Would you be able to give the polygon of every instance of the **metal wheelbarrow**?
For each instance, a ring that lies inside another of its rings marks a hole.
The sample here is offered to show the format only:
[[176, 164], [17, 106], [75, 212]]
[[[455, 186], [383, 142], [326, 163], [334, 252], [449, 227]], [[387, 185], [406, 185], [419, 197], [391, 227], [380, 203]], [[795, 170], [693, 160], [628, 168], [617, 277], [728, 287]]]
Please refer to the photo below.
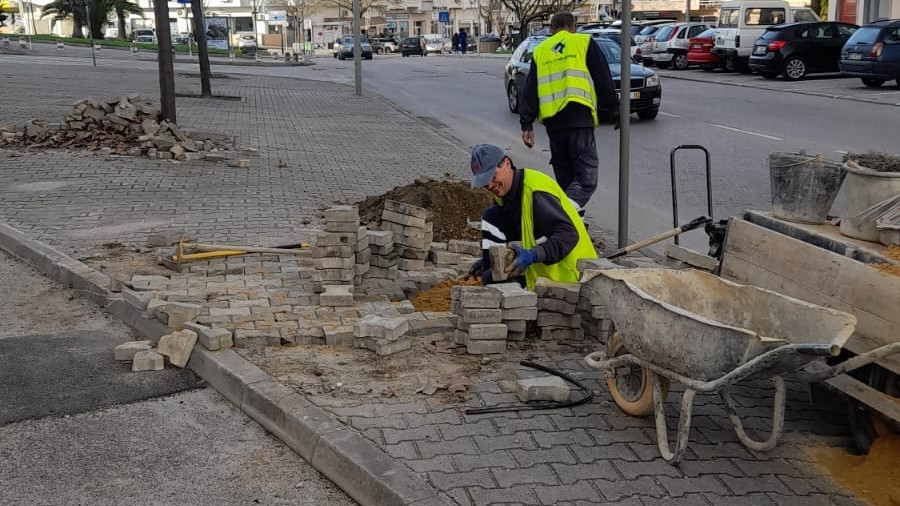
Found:
[[[585, 360], [589, 366], [605, 371], [609, 388], [617, 405], [630, 415], [640, 416], [654, 412], [658, 446], [662, 457], [669, 463], [677, 463], [688, 443], [694, 395], [698, 392], [720, 394], [738, 438], [751, 451], [767, 451], [773, 449], [783, 428], [785, 391], [782, 375], [792, 372], [803, 381], [814, 382], [837, 376], [899, 351], [900, 343], [886, 345], [833, 366], [825, 365], [825, 358], [837, 356], [855, 328], [856, 316], [819, 306], [756, 287], [736, 284], [702, 271], [661, 269], [611, 269], [586, 272], [582, 281], [601, 294], [616, 330], [606, 350], [590, 353]], [[744, 429], [728, 387], [742, 381], [769, 378], [774, 384], [774, 403], [771, 433], [766, 441], [758, 441], [749, 437]], [[670, 448], [663, 404], [672, 380], [684, 386], [676, 445], [673, 452]]]

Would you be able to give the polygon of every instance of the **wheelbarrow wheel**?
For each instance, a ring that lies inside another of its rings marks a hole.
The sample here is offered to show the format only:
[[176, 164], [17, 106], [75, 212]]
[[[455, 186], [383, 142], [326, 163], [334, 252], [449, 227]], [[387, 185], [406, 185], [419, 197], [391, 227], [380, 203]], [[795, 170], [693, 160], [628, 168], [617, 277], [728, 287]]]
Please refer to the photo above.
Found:
[[[651, 372], [639, 366], [631, 365], [617, 368], [613, 371], [613, 375], [607, 378], [607, 385], [616, 404], [626, 413], [632, 416], [644, 416], [654, 413]], [[614, 358], [628, 353], [623, 344], [619, 333], [615, 331], [610, 340], [607, 352], [608, 358]], [[664, 400], [668, 393], [670, 385], [668, 378], [659, 376], [660, 384]]]

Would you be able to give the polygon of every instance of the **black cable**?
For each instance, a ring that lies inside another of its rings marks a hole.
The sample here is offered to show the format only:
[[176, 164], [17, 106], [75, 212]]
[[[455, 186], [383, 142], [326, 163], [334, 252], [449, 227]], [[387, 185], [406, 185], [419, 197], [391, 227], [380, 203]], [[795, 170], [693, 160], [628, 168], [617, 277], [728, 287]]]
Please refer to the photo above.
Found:
[[565, 373], [531, 361], [524, 360], [519, 363], [521, 365], [545, 372], [561, 378], [575, 385], [579, 391], [586, 393], [581, 398], [560, 403], [551, 401], [541, 401], [518, 405], [508, 406], [498, 406], [467, 408], [464, 414], [481, 414], [524, 411], [529, 410], [556, 409], [577, 406], [591, 401], [594, 395], [592, 391], [586, 386]]

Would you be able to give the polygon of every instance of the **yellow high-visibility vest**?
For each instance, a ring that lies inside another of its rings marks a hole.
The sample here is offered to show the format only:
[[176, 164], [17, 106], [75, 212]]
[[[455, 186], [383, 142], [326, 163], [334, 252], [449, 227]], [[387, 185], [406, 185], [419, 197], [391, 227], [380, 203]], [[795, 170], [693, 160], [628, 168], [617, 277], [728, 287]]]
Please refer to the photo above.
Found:
[[535, 284], [539, 276], [555, 281], [573, 283], [580, 281], [580, 275], [576, 265], [579, 259], [597, 258], [597, 254], [586, 228], [573, 203], [559, 186], [553, 178], [539, 171], [531, 169], [524, 169], [521, 211], [521, 235], [523, 248], [532, 249], [538, 244], [534, 231], [532, 196], [535, 191], [540, 191], [548, 193], [559, 199], [563, 209], [575, 227], [578, 234], [578, 241], [571, 251], [559, 262], [552, 264], [535, 263], [528, 267], [525, 272], [528, 290], [534, 290]]
[[537, 87], [539, 106], [539, 118], [541, 122], [557, 114], [567, 105], [573, 102], [581, 104], [589, 108], [592, 114], [594, 125], [598, 125], [597, 106], [597, 97], [586, 61], [589, 44], [593, 43], [589, 35], [561, 30], [535, 47], [533, 57], [537, 67]]

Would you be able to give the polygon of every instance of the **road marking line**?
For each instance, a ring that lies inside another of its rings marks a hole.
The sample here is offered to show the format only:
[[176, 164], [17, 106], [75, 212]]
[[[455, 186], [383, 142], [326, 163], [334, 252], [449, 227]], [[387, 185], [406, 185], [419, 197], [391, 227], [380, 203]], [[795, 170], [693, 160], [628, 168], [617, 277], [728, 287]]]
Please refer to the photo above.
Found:
[[848, 152], [849, 151], [841, 150], [834, 150], [834, 152], [841, 154], [847, 154]]
[[670, 117], [676, 118], [680, 118], [680, 116], [673, 114], [660, 111], [659, 114]]
[[712, 126], [727, 130], [746, 134], [760, 137], [772, 140], [783, 141], [784, 139], [777, 137], [755, 132], [739, 129], [722, 125], [716, 124], [712, 124]]

